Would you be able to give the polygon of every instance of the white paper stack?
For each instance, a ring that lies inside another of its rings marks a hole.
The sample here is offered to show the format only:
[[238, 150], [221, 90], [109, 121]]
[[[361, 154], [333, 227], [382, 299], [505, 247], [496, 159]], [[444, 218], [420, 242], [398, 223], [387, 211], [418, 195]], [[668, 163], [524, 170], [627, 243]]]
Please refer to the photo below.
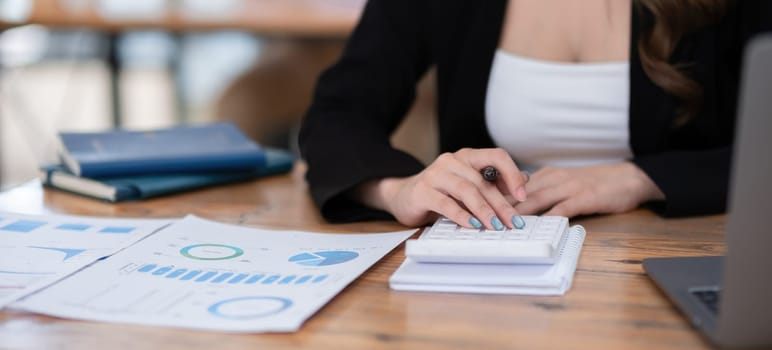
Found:
[[563, 295], [570, 289], [586, 233], [582, 226], [577, 225], [571, 227], [561, 250], [559, 261], [551, 265], [517, 264], [459, 264], [437, 263], [419, 263], [407, 258], [390, 279], [391, 288], [397, 290], [444, 292], [505, 294], [540, 295]]

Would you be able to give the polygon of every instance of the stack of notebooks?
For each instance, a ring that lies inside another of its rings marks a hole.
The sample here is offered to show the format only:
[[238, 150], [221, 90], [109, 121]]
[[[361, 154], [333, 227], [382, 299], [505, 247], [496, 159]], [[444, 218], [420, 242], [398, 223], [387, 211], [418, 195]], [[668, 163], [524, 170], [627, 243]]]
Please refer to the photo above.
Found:
[[563, 295], [571, 288], [579, 257], [586, 234], [585, 230], [580, 224], [568, 228], [564, 243], [558, 252], [557, 260], [550, 264], [513, 264], [433, 263], [419, 262], [407, 257], [403, 263], [390, 278], [391, 289], [407, 291], [440, 292], [494, 294], [537, 295]]
[[261, 147], [249, 139], [233, 123], [215, 123], [201, 126], [186, 126], [150, 131], [132, 131], [120, 130], [85, 133], [59, 133], [63, 148], [59, 155], [62, 163], [41, 167], [40, 177], [43, 185], [112, 202], [142, 199], [214, 185], [246, 180], [291, 171], [295, 158], [287, 151]]

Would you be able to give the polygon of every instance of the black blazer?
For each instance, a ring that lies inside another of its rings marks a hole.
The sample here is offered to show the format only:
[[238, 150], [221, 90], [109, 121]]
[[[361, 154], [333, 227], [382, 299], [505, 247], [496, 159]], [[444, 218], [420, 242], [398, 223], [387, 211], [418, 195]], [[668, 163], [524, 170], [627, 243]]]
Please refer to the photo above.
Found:
[[[391, 147], [389, 137], [402, 120], [413, 101], [416, 83], [432, 64], [437, 68], [439, 139], [441, 152], [452, 152], [464, 147], [481, 148], [494, 146], [484, 123], [484, 107], [489, 71], [498, 45], [507, 0], [370, 0], [339, 61], [320, 76], [313, 102], [306, 116], [300, 132], [300, 150], [308, 166], [307, 178], [312, 196], [325, 218], [332, 221], [348, 221], [391, 218], [387, 213], [370, 209], [348, 199], [343, 192], [369, 179], [410, 176], [419, 172], [425, 167], [412, 156]], [[634, 155], [631, 161], [640, 167], [666, 195], [666, 201], [652, 205], [660, 214], [673, 216], [712, 213], [725, 211], [737, 99], [739, 70], [744, 43], [759, 31], [772, 29], [772, 1], [740, 0], [720, 23], [699, 32], [686, 35], [673, 53], [672, 62], [690, 63], [692, 75], [704, 88], [704, 104], [700, 114], [689, 124], [677, 130], [671, 128], [678, 102], [652, 82], [643, 71], [637, 49], [640, 28], [651, 23], [651, 15], [633, 10], [630, 46], [630, 143]]]

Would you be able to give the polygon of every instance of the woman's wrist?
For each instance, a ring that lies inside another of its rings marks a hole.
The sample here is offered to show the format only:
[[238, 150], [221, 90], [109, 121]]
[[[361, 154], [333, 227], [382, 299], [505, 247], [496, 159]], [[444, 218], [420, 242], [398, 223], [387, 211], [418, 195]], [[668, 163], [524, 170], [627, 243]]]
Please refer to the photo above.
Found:
[[661, 190], [647, 174], [635, 164], [628, 161], [627, 163], [632, 174], [631, 178], [634, 179], [634, 189], [637, 194], [638, 192], [641, 199], [641, 203], [652, 201], [658, 201], [665, 200], [665, 195]]
[[390, 212], [390, 199], [395, 188], [396, 182], [400, 179], [394, 178], [381, 178], [367, 181], [354, 188], [351, 192], [350, 195], [352, 199], [369, 207]]

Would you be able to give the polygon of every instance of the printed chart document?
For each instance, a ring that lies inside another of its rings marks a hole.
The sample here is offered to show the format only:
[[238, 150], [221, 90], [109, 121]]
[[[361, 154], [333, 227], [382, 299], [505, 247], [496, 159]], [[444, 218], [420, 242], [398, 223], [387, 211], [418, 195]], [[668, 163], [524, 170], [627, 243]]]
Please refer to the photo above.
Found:
[[298, 330], [304, 321], [368, 268], [412, 234], [414, 230], [389, 233], [367, 234], [327, 234], [291, 231], [273, 231], [222, 224], [188, 216], [140, 242], [67, 278], [60, 282], [15, 304], [20, 309], [54, 316], [79, 319], [234, 332], [286, 332]]
[[103, 218], [59, 215], [28, 215], [0, 212], [0, 309], [24, 296], [42, 288], [92, 263], [102, 257], [110, 255], [149, 235], [172, 222], [172, 220]]

